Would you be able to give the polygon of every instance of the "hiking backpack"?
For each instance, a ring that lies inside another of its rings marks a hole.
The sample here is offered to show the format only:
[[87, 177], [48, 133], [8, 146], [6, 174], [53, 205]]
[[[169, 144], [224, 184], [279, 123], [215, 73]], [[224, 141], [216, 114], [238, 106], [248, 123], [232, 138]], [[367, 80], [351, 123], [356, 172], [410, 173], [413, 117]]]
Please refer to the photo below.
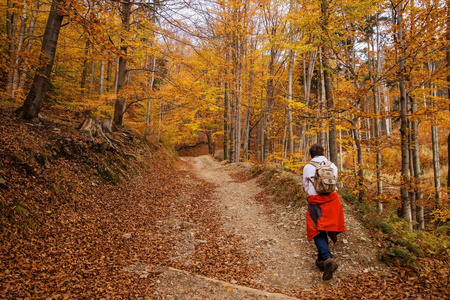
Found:
[[[335, 191], [336, 189], [337, 181], [334, 175], [334, 171], [330, 164], [333, 164], [329, 161], [325, 162], [320, 162], [322, 163], [310, 161], [310, 164], [316, 168], [315, 176], [310, 178], [310, 180], [316, 190], [317, 194], [327, 194]], [[315, 180], [313, 182], [311, 178]]]

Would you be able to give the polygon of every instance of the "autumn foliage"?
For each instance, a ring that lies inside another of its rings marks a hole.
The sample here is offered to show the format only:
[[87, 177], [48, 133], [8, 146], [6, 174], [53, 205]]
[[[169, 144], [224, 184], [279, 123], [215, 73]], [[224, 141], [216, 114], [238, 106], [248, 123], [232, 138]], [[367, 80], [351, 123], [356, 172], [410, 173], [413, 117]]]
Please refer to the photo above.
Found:
[[[450, 217], [448, 152], [449, 134], [450, 29], [448, 1], [353, 1], [310, 0], [300, 1], [263, 0], [154, 1], [3, 0], [0, 4], [0, 100], [2, 110], [16, 110], [19, 116], [33, 123], [24, 125], [3, 112], [0, 121], [9, 131], [2, 136], [2, 178], [17, 179], [2, 195], [1, 218], [19, 226], [6, 229], [15, 231], [39, 223], [41, 215], [53, 216], [60, 204], [77, 209], [85, 204], [86, 190], [94, 192], [101, 181], [117, 183], [127, 178], [132, 159], [141, 162], [142, 153], [129, 153], [121, 148], [123, 131], [137, 133], [172, 150], [207, 142], [209, 154], [223, 149], [224, 160], [231, 162], [248, 161], [265, 164], [274, 164], [298, 174], [309, 159], [308, 148], [313, 143], [324, 144], [327, 155], [340, 168], [340, 191], [355, 204], [381, 217], [399, 217], [393, 223], [405, 222], [404, 234], [413, 230], [433, 232], [447, 226]], [[74, 128], [86, 119], [111, 119], [120, 131], [108, 137], [80, 137]], [[130, 143], [135, 141], [135, 134], [124, 133]], [[56, 115], [58, 120], [53, 130], [51, 120]], [[40, 140], [38, 135], [47, 135], [52, 139]], [[83, 164], [91, 166], [88, 173], [82, 168]], [[448, 242], [448, 231], [440, 237]], [[107, 154], [100, 160], [96, 151]], [[89, 181], [93, 175], [99, 182]], [[79, 166], [72, 159], [84, 162]]]

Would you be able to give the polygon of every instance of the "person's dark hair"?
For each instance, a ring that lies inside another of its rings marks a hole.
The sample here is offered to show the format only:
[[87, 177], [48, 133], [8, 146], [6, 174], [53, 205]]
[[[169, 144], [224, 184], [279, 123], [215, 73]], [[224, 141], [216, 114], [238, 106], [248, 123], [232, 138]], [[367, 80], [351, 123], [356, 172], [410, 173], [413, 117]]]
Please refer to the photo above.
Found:
[[312, 158], [314, 158], [316, 156], [320, 156], [324, 154], [324, 149], [321, 145], [317, 144], [314, 144], [310, 147], [309, 152]]

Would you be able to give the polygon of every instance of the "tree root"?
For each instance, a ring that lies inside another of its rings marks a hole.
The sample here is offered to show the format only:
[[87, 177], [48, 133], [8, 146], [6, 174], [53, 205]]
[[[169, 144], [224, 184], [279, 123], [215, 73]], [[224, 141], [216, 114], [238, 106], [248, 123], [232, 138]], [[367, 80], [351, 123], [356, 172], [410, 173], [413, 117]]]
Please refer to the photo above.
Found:
[[94, 141], [94, 137], [101, 136], [108, 144], [110, 148], [117, 152], [119, 152], [118, 148], [114, 145], [110, 138], [107, 137], [105, 133], [109, 133], [117, 130], [111, 119], [99, 119], [87, 118], [83, 123], [79, 129], [80, 130], [89, 132], [92, 141]]

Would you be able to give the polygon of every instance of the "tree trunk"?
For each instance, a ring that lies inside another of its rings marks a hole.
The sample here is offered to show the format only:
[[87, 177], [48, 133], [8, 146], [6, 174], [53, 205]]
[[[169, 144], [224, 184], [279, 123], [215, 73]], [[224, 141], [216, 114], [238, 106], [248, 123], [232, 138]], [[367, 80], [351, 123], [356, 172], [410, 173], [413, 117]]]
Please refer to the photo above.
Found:
[[[11, 64], [14, 60], [14, 54], [16, 50], [16, 46], [15, 41], [16, 43], [17, 23], [17, 13], [15, 12], [16, 6], [15, 1], [7, 0], [7, 6], [8, 8], [6, 12], [6, 27], [8, 42], [8, 54]], [[12, 94], [14, 68], [11, 68], [8, 74], [8, 94]]]
[[108, 59], [107, 67], [106, 78], [106, 91], [109, 92], [110, 92], [112, 73], [112, 63], [110, 59]]
[[376, 167], [377, 189], [377, 209], [380, 214], [383, 210], [383, 204], [381, 200], [381, 196], [383, 195], [383, 189], [381, 177], [382, 161], [381, 148], [380, 139], [381, 135], [380, 133], [381, 129], [380, 122], [381, 121], [380, 114], [381, 100], [380, 89], [379, 85], [375, 86], [375, 82], [379, 82], [380, 78], [379, 74], [382, 72], [382, 65], [380, 51], [380, 40], [378, 26], [378, 13], [376, 13], [376, 24], [377, 28], [376, 33], [376, 40], [375, 45], [372, 46], [372, 49], [375, 50], [376, 55], [373, 60], [373, 67], [374, 71], [373, 82], [374, 86], [373, 90], [374, 98], [374, 112], [375, 116], [374, 123], [374, 132], [376, 152]]
[[95, 67], [95, 62], [93, 59], [91, 62], [90, 74], [89, 83], [88, 92], [89, 96], [91, 96], [93, 92], [94, 83]]
[[[320, 84], [321, 85], [317, 84], [317, 95], [318, 105], [319, 111], [318, 116], [322, 117], [326, 117], [325, 108], [326, 99], [325, 84], [323, 66], [323, 53], [321, 50], [319, 59], [320, 61]], [[317, 140], [317, 142], [325, 147], [326, 147], [326, 139], [324, 127], [324, 122], [321, 122], [318, 120], [321, 129], [318, 133]]]
[[[260, 118], [261, 118], [259, 129], [259, 139], [260, 143], [259, 146], [260, 158], [259, 156], [260, 162], [264, 162], [264, 140], [265, 134], [264, 132], [266, 125], [265, 126], [266, 120], [266, 102], [263, 97], [263, 95], [260, 96], [260, 110], [261, 114]], [[261, 93], [262, 94], [262, 90]]]
[[229, 143], [228, 139], [229, 133], [229, 100], [228, 85], [226, 81], [224, 84], [224, 113], [223, 126], [224, 130], [223, 141], [224, 161], [229, 159]]
[[[113, 121], [116, 126], [121, 127], [123, 126], [124, 116], [126, 105], [126, 99], [120, 93], [126, 84], [126, 77], [127, 73], [126, 66], [127, 62], [126, 58], [128, 46], [123, 44], [120, 48], [122, 54], [119, 58], [118, 62], [117, 85], [117, 94], [114, 108], [114, 112]], [[125, 0], [121, 2], [121, 11], [122, 27], [124, 28], [125, 32], [129, 32], [131, 9], [131, 4], [130, 0]], [[124, 43], [124, 39], [121, 37], [121, 43]]]
[[[31, 16], [30, 23], [28, 30], [28, 36], [29, 40], [34, 34], [35, 25], [36, 21], [36, 17], [38, 9], [39, 9], [40, 1], [36, 1], [33, 8]], [[25, 58], [23, 63], [24, 67], [21, 71], [20, 88], [22, 89], [25, 85], [28, 73], [28, 58]], [[29, 53], [31, 49], [32, 43], [28, 43], [26, 48], [28, 53]]]
[[[433, 163], [434, 178], [435, 192], [435, 198], [438, 203], [442, 202], [441, 201], [441, 187], [440, 170], [439, 149], [438, 133], [438, 129], [436, 125], [432, 125], [431, 130], [432, 143]], [[435, 117], [434, 119], [433, 117], [434, 121], [435, 123]]]
[[86, 85], [86, 80], [88, 72], [88, 58], [90, 45], [90, 41], [88, 39], [86, 42], [84, 53], [83, 70], [81, 76], [81, 80], [80, 87], [82, 91], [82, 94], [84, 97]]
[[[154, 79], [155, 75], [156, 63], [156, 59], [154, 55], [152, 55], [150, 59], [151, 70], [152, 70], [149, 81], [149, 88], [150, 96], [153, 91]], [[146, 119], [146, 124], [150, 124], [151, 103], [151, 100], [150, 98], [147, 102]]]
[[[236, 64], [235, 81], [236, 79], [235, 88], [236, 109], [235, 116], [235, 155], [234, 162], [238, 163], [240, 161], [241, 141], [241, 107], [242, 85], [241, 77], [242, 71], [242, 64], [240, 59], [242, 59], [242, 55], [238, 55], [237, 60], [235, 63]], [[240, 47], [238, 44], [236, 51], [241, 54]]]
[[[234, 97], [231, 97], [229, 102], [230, 110], [230, 115], [229, 120], [230, 118], [229, 127], [229, 133], [230, 131], [229, 139], [230, 137], [229, 144], [229, 156], [230, 162], [235, 162], [235, 145], [236, 147], [235, 141], [236, 135], [235, 131], [236, 129], [235, 124], [236, 118], [235, 116], [236, 112], [236, 108], [235, 104]], [[232, 84], [229, 85], [232, 86]]]
[[[323, 41], [322, 48], [323, 59], [322, 60], [322, 65], [324, 77], [325, 89], [325, 95], [328, 113], [328, 117], [330, 122], [328, 134], [329, 152], [329, 158], [333, 163], [338, 164], [338, 158], [336, 128], [336, 121], [334, 115], [334, 103], [332, 87], [332, 80], [331, 65], [329, 61], [331, 56], [331, 52], [330, 48], [326, 43], [326, 41]], [[329, 19], [329, 5], [328, 0], [321, 0], [321, 7], [322, 29], [324, 34], [328, 31]]]
[[274, 104], [274, 80], [273, 78], [275, 70], [274, 71], [275, 57], [275, 51], [272, 47], [268, 69], [268, 73], [269, 77], [266, 84], [266, 102], [265, 107], [264, 134], [264, 143], [263, 162], [267, 161], [270, 153], [270, 129], [272, 117], [272, 113]]
[[208, 145], [208, 152], [210, 155], [214, 155], [215, 151], [215, 148], [216, 144], [213, 140], [212, 134], [211, 130], [205, 130], [207, 131], [203, 131], [207, 137]]
[[[303, 55], [303, 70], [304, 86], [305, 100], [305, 104], [308, 108], [310, 106], [310, 102], [311, 88], [312, 79], [314, 72], [315, 63], [317, 55], [317, 51], [311, 51], [309, 53], [308, 66], [306, 66], [306, 54]], [[309, 146], [309, 141], [310, 139], [308, 135], [303, 135], [303, 126], [305, 131], [308, 131], [310, 127], [308, 123], [304, 124], [306, 125], [301, 125], [300, 129], [299, 138], [303, 144], [303, 146], [306, 150]]]
[[21, 61], [20, 60], [20, 54], [18, 54], [22, 51], [23, 43], [24, 43], [27, 19], [27, 10], [28, 10], [27, 6], [27, 2], [28, 1], [24, 0], [23, 3], [21, 23], [17, 48], [15, 56], [14, 69], [12, 79], [11, 98], [15, 98], [15, 93], [19, 86], [20, 76], [19, 77], [20, 71], [19, 73]]
[[250, 142], [250, 136], [251, 130], [250, 128], [251, 124], [250, 124], [252, 113], [251, 113], [253, 90], [254, 74], [252, 66], [253, 66], [253, 61], [251, 60], [249, 66], [250, 64], [250, 68], [248, 82], [248, 94], [247, 99], [248, 97], [247, 105], [245, 121], [244, 128], [244, 135], [243, 150], [244, 158], [248, 160], [250, 156], [249, 152], [251, 143]]
[[[412, 128], [411, 140], [413, 148], [412, 149], [412, 159], [415, 183], [414, 185], [415, 201], [415, 213], [413, 217], [417, 223], [419, 229], [424, 230], [425, 226], [423, 216], [424, 209], [423, 207], [422, 198], [423, 194], [421, 186], [421, 172], [419, 152], [418, 131], [418, 120], [415, 116], [411, 123], [411, 130]], [[413, 115], [417, 113], [417, 100], [414, 98], [412, 98], [411, 109]]]
[[405, 82], [405, 61], [406, 57], [405, 50], [405, 42], [403, 38], [403, 12], [404, 8], [402, 3], [398, 12], [397, 21], [397, 37], [400, 48], [399, 71], [398, 75], [400, 92], [400, 115], [401, 125], [400, 129], [401, 135], [401, 177], [402, 181], [401, 188], [401, 197], [403, 208], [403, 216], [408, 224], [408, 228], [412, 230], [412, 219], [411, 208], [408, 193], [409, 171], [409, 153], [407, 115], [408, 100]]
[[100, 69], [100, 73], [99, 90], [99, 94], [100, 96], [103, 95], [104, 90], [105, 70], [105, 62], [103, 59], [101, 62]]
[[[450, 68], [450, 5], [449, 1], [446, 1], [447, 5], [447, 15], [446, 22], [447, 22], [446, 26], [447, 32], [446, 37], [447, 43], [446, 56], [447, 68]], [[448, 168], [447, 181], [447, 185], [448, 193], [450, 193], [450, 133], [448, 136], [447, 142], [448, 158]], [[450, 98], [450, 72], [447, 76], [447, 96], [449, 100]]]
[[293, 76], [294, 58], [294, 54], [293, 49], [289, 50], [289, 56], [288, 77], [288, 121], [289, 135], [288, 139], [289, 147], [289, 160], [291, 161], [293, 157], [294, 153], [294, 139], [293, 134], [292, 115], [293, 93]]
[[61, 15], [60, 0], [53, 0], [46, 26], [43, 39], [39, 61], [41, 62], [41, 67], [38, 68], [34, 77], [31, 88], [24, 103], [19, 111], [24, 119], [38, 121], [38, 115], [42, 106], [43, 101], [45, 98], [56, 52], [57, 43], [64, 15]]
[[415, 228], [416, 218], [416, 209], [417, 211], [416, 203], [417, 203], [416, 199], [416, 195], [415, 191], [416, 187], [416, 183], [413, 179], [414, 175], [415, 175], [414, 168], [413, 151], [414, 153], [412, 135], [413, 137], [412, 130], [412, 123], [409, 119], [408, 122], [408, 129], [410, 133], [408, 135], [408, 144], [410, 145], [409, 152], [409, 167], [410, 179], [408, 183], [409, 187], [408, 191], [410, 207], [411, 207], [411, 213], [412, 227]]

